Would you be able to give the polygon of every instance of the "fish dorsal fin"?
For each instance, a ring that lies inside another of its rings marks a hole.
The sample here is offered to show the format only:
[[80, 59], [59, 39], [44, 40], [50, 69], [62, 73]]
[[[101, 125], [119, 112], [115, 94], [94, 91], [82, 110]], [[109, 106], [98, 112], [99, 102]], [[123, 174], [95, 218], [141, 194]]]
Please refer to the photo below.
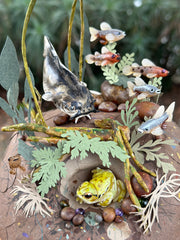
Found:
[[130, 97], [135, 95], [136, 94], [133, 89], [134, 89], [134, 85], [135, 86], [131, 81], [128, 81], [127, 84], [129, 92], [129, 95]]
[[112, 33], [108, 33], [110, 34], [107, 34], [105, 38], [106, 38], [107, 41], [112, 42], [114, 41], [115, 37]]
[[151, 131], [151, 135], [152, 134], [156, 136], [161, 136], [163, 133], [163, 131], [161, 127], [159, 126], [155, 128]]
[[175, 102], [172, 102], [166, 110], [166, 112], [168, 115], [168, 119], [165, 121], [170, 122], [171, 122], [173, 117], [173, 114], [175, 106]]
[[155, 66], [155, 64], [150, 60], [146, 58], [145, 57], [142, 61], [142, 66]]
[[135, 63], [134, 64], [133, 62], [132, 67], [139, 67], [139, 64]]
[[165, 110], [165, 107], [162, 105], [161, 105], [156, 112], [152, 118], [155, 119], [156, 119], [162, 116]]
[[109, 52], [108, 48], [104, 46], [103, 46], [101, 50], [101, 53], [104, 54]]
[[111, 30], [112, 29], [110, 25], [106, 22], [102, 22], [100, 25], [100, 29], [103, 30]]
[[139, 77], [136, 77], [135, 80], [135, 84], [138, 86], [142, 86], [147, 84], [143, 81], [144, 80]]

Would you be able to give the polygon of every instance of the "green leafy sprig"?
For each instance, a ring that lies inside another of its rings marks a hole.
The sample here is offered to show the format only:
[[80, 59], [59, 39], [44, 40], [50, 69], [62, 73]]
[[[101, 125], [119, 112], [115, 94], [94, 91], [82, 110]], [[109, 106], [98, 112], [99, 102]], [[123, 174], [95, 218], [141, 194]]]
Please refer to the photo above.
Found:
[[125, 152], [125, 151], [120, 148], [115, 141], [100, 141], [100, 138], [96, 137], [97, 138], [88, 139], [87, 135], [86, 134], [80, 135], [82, 134], [78, 131], [68, 131], [67, 133], [63, 134], [62, 133], [62, 137], [65, 137], [69, 140], [64, 143], [63, 151], [63, 155], [64, 154], [71, 152], [71, 159], [73, 159], [79, 156], [81, 160], [86, 157], [88, 156], [88, 152], [96, 153], [98, 155], [102, 162], [103, 166], [105, 166], [109, 167], [111, 164], [109, 160], [109, 153], [111, 153], [112, 157], [117, 158], [124, 162], [128, 156]]
[[176, 170], [172, 164], [162, 161], [164, 159], [169, 159], [169, 157], [164, 153], [158, 151], [160, 150], [162, 145], [176, 145], [172, 139], [166, 140], [159, 139], [154, 141], [152, 140], [150, 140], [142, 145], [141, 145], [139, 140], [142, 136], [143, 135], [135, 130], [132, 133], [130, 143], [132, 147], [132, 149], [136, 157], [141, 164], [144, 164], [144, 161], [156, 161], [157, 167], [162, 168], [162, 169], [164, 173], [168, 173], [168, 171], [174, 171]]
[[[124, 66], [128, 65], [132, 65], [132, 64], [134, 61], [134, 53], [128, 54], [130, 53], [126, 53], [125, 56], [123, 56], [121, 60], [118, 64], [116, 63], [112, 65], [107, 65], [103, 67], [101, 67], [101, 69], [106, 80], [111, 84], [113, 84], [125, 87], [126, 89], [127, 85], [127, 81], [131, 81], [135, 79], [133, 78], [129, 78], [126, 76], [124, 76], [122, 71], [123, 71]], [[115, 48], [117, 44], [115, 43], [111, 44], [109, 44], [106, 46], [109, 51], [113, 53], [117, 53], [116, 52]]]
[[137, 100], [135, 97], [130, 105], [128, 100], [127, 102], [126, 100], [125, 106], [125, 110], [122, 110], [121, 113], [121, 117], [123, 124], [124, 125], [129, 127], [130, 129], [133, 125], [134, 126], [138, 124], [138, 121], [134, 121], [135, 119], [138, 115], [138, 110], [137, 112], [135, 107], [136, 106], [134, 106], [137, 101]]
[[31, 162], [31, 167], [39, 168], [33, 173], [32, 183], [33, 182], [41, 181], [37, 187], [38, 192], [42, 194], [41, 195], [43, 198], [45, 194], [48, 193], [49, 189], [56, 186], [57, 182], [60, 178], [60, 176], [63, 177], [66, 175], [66, 171], [65, 164], [64, 162], [60, 162], [60, 159], [63, 154], [63, 142], [59, 141], [56, 148], [54, 150], [50, 147], [42, 149], [38, 149], [33, 151], [32, 154], [34, 158]]

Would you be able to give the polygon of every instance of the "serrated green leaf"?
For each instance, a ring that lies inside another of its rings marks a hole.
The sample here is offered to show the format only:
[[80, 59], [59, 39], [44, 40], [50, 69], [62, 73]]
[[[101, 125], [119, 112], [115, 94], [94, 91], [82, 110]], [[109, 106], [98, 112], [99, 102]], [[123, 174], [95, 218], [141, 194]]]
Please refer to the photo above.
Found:
[[13, 108], [14, 110], [17, 106], [17, 104], [19, 93], [19, 86], [18, 82], [15, 82], [15, 84], [14, 82], [8, 90], [7, 93], [7, 98], [8, 102]]
[[4, 99], [0, 97], [0, 106], [11, 118], [15, 118], [17, 116], [15, 112], [13, 111], [11, 107]]
[[109, 155], [110, 152], [113, 157], [116, 157], [122, 161], [124, 162], [128, 156], [115, 142], [111, 141], [100, 141], [100, 138], [96, 137], [97, 138], [88, 139], [88, 137], [84, 134], [81, 135], [81, 133], [77, 131], [68, 131], [67, 133], [63, 134], [62, 133], [62, 137], [65, 137], [69, 140], [64, 143], [63, 153], [69, 153], [70, 148], [71, 150], [71, 157], [72, 159], [79, 156], [81, 160], [86, 157], [88, 153], [86, 152], [90, 151], [97, 154], [101, 160], [104, 167], [105, 166], [110, 166]]
[[19, 79], [19, 64], [15, 48], [10, 38], [8, 36], [7, 38], [0, 56], [0, 85], [5, 89], [8, 91], [12, 84], [17, 83]]
[[55, 186], [57, 182], [60, 178], [60, 174], [62, 178], [63, 177], [67, 174], [66, 173], [65, 163], [59, 161], [63, 153], [62, 152], [63, 148], [63, 144], [64, 143], [60, 142], [57, 144], [57, 148], [53, 149], [49, 147], [41, 149], [37, 149], [32, 152], [32, 154], [34, 158], [31, 162], [31, 167], [41, 167], [38, 171], [33, 174], [33, 178], [32, 180], [33, 182], [40, 181], [40, 184], [37, 189], [41, 194], [42, 198], [48, 192], [50, 188]]

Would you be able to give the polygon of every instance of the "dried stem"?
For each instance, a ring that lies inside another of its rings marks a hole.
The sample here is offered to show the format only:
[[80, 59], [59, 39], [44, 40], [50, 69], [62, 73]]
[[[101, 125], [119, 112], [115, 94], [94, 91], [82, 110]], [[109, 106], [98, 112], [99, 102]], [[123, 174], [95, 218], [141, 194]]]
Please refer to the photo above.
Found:
[[80, 47], [79, 62], [79, 80], [82, 81], [82, 76], [83, 60], [83, 52], [84, 36], [84, 23], [83, 8], [83, 0], [80, 0], [80, 12], [81, 26], [81, 30], [80, 43]]
[[1, 129], [1, 131], [11, 132], [12, 131], [25, 131], [23, 130], [39, 132], [45, 133], [51, 136], [58, 137], [60, 138], [62, 134], [67, 132], [68, 131], [72, 130], [73, 131], [79, 131], [82, 133], [86, 134], [88, 138], [91, 138], [98, 137], [102, 140], [106, 141], [109, 140], [113, 140], [113, 130], [111, 129], [90, 128], [84, 127], [46, 127], [41, 125], [28, 123], [22, 123], [18, 124], [9, 126], [6, 126]]
[[145, 167], [141, 164], [140, 163], [136, 158], [133, 152], [130, 144], [126, 136], [122, 130], [120, 130], [124, 141], [126, 147], [129, 153], [129, 154], [136, 165], [142, 170], [146, 172], [155, 177], [156, 177], [156, 174]]
[[31, 93], [33, 97], [36, 108], [37, 111], [41, 120], [42, 125], [46, 126], [46, 124], [43, 117], [40, 107], [38, 103], [32, 82], [30, 74], [27, 60], [26, 51], [26, 46], [25, 39], [28, 25], [30, 18], [31, 15], [36, 2], [36, 0], [31, 0], [28, 7], [24, 21], [24, 23], [22, 33], [22, 37], [21, 42], [22, 54], [26, 76], [31, 92]]
[[74, 16], [77, 2], [77, 0], [74, 0], [73, 4], [72, 5], [70, 18], [69, 22], [68, 37], [68, 67], [71, 72], [71, 42], [72, 28]]

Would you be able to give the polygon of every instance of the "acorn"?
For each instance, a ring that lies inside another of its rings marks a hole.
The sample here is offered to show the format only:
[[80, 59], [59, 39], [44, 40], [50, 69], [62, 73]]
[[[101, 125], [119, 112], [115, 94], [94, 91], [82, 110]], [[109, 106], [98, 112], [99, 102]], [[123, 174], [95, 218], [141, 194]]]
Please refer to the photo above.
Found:
[[124, 198], [124, 199], [121, 204], [121, 208], [124, 213], [128, 215], [132, 212], [136, 212], [137, 211], [135, 207], [131, 205], [133, 205], [133, 203], [129, 197], [128, 198]]
[[137, 180], [134, 175], [133, 177], [132, 175], [131, 180], [131, 184], [134, 191], [137, 197], [142, 197], [144, 195], [150, 194], [152, 192], [153, 188], [153, 181], [151, 177], [148, 173], [144, 172], [138, 172], [142, 178], [145, 183], [146, 183], [147, 187], [149, 190], [149, 192], [146, 192], [140, 185], [137, 181]]
[[113, 222], [116, 216], [115, 209], [111, 207], [106, 207], [108, 208], [103, 209], [103, 216], [102, 214], [104, 221], [109, 223]]
[[72, 219], [75, 215], [75, 210], [73, 208], [69, 207], [64, 207], [61, 211], [60, 215], [63, 220], [67, 220], [68, 221], [72, 220]]

